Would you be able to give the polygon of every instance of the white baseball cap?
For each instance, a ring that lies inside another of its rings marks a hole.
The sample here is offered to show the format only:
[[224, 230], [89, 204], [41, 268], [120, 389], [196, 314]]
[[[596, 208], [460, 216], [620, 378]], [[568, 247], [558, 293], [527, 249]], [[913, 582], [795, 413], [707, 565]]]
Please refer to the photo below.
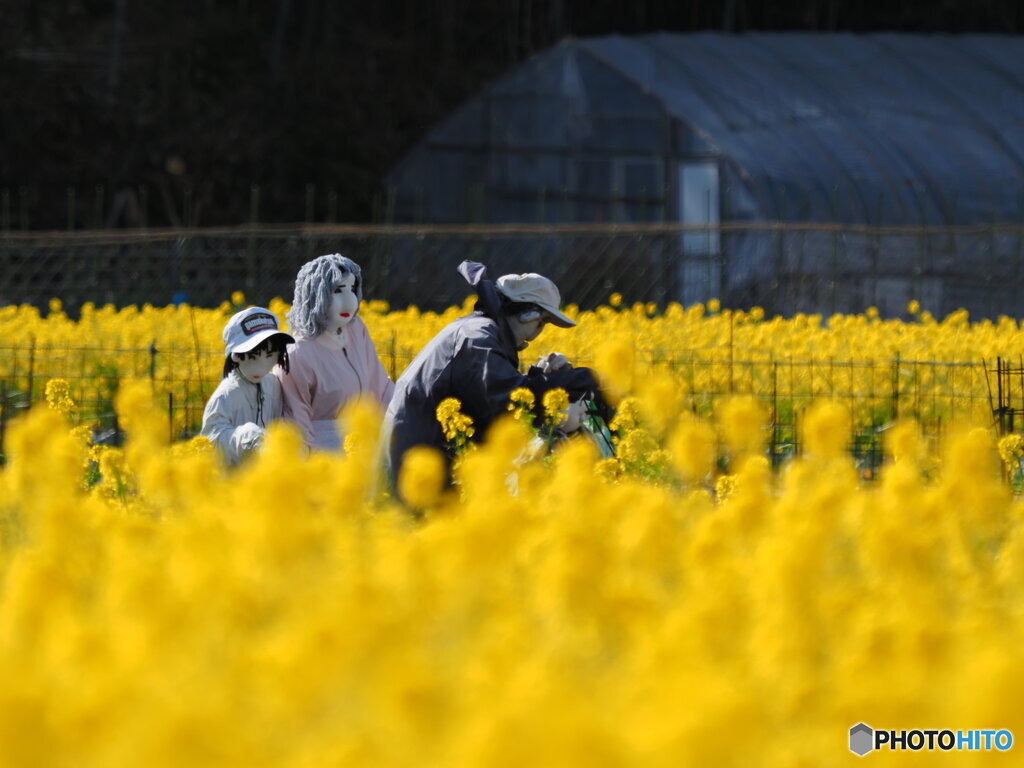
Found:
[[574, 327], [576, 323], [559, 310], [560, 300], [560, 294], [553, 281], [537, 273], [527, 273], [523, 274], [510, 274], [499, 277], [496, 282], [497, 290], [513, 302], [531, 303], [536, 305], [550, 315], [550, 322], [562, 328]]
[[294, 338], [288, 334], [281, 331], [276, 316], [267, 309], [260, 307], [251, 307], [237, 313], [230, 318], [223, 331], [223, 338], [225, 345], [225, 355], [248, 352], [270, 337], [281, 336], [288, 343], [295, 343]]

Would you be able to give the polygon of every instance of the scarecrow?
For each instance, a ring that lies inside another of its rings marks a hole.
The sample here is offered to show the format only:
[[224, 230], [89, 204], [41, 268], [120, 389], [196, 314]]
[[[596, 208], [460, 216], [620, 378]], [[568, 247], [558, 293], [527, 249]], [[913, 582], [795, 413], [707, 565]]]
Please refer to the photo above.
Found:
[[522, 387], [531, 390], [538, 405], [546, 391], [563, 388], [573, 402], [590, 393], [596, 396], [601, 390], [590, 368], [565, 366], [532, 367], [524, 374], [519, 371], [519, 353], [535, 340], [547, 324], [571, 329], [576, 323], [559, 310], [560, 295], [553, 281], [536, 273], [503, 275], [496, 281], [489, 280], [484, 265], [464, 260], [457, 271], [476, 290], [478, 298], [473, 313], [452, 322], [430, 341], [399, 378], [385, 418], [382, 437], [391, 487], [396, 490], [404, 453], [416, 445], [432, 446], [444, 452], [449, 469], [453, 457], [436, 416], [437, 406], [446, 398], [457, 398], [463, 413], [472, 419], [474, 427], [473, 441], [480, 441], [495, 418], [507, 411], [512, 391]]
[[380, 361], [365, 324], [358, 315], [362, 291], [361, 270], [356, 263], [338, 253], [321, 256], [307, 263], [299, 270], [296, 280], [293, 303], [287, 317], [296, 339], [287, 349], [291, 370], [281, 377], [285, 418], [296, 424], [304, 436], [308, 447], [330, 450], [341, 450], [343, 437], [340, 433], [337, 416], [350, 400], [362, 395], [375, 399], [383, 409], [388, 406], [394, 387]]
[[287, 345], [295, 341], [293, 337], [281, 331], [276, 316], [264, 307], [251, 307], [233, 315], [224, 328], [225, 357], [222, 380], [206, 404], [201, 433], [215, 444], [228, 464], [236, 464], [262, 443], [267, 423], [283, 416], [281, 385], [272, 371], [275, 365], [286, 375], [289, 369]]

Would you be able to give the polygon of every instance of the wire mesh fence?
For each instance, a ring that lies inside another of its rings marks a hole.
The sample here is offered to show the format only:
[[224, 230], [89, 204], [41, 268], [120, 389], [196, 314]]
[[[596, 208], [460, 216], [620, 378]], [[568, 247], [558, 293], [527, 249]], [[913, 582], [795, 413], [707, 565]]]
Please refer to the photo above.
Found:
[[837, 224], [761, 222], [697, 226], [658, 223], [646, 224], [389, 225], [385, 226], [325, 225], [204, 229], [90, 231], [63, 233], [0, 232], [0, 304], [29, 303], [42, 307], [56, 296], [72, 314], [85, 302], [93, 303], [215, 306], [239, 289], [252, 301], [264, 304], [274, 297], [290, 299], [297, 268], [320, 253], [341, 252], [363, 266], [366, 297], [387, 300], [394, 308], [409, 305], [436, 311], [465, 299], [466, 287], [454, 272], [459, 261], [469, 258], [485, 262], [493, 274], [537, 271], [557, 281], [565, 301], [589, 308], [606, 301], [611, 292], [620, 292], [626, 301], [693, 304], [713, 297], [736, 309], [758, 306], [777, 314], [858, 312], [875, 305], [883, 316], [900, 316], [911, 298], [939, 317], [964, 307], [975, 317], [1024, 314], [1024, 227], [871, 227]]
[[[665, 224], [595, 225], [432, 225], [253, 227], [192, 230], [91, 231], [64, 233], [0, 232], [0, 304], [27, 303], [43, 307], [56, 296], [72, 315], [85, 303], [216, 306], [240, 289], [251, 303], [267, 304], [274, 297], [290, 298], [297, 268], [320, 253], [343, 252], [363, 266], [365, 296], [434, 311], [462, 302], [469, 290], [454, 271], [463, 258], [484, 261], [493, 273], [538, 271], [556, 280], [565, 302], [591, 309], [617, 291], [627, 303], [690, 304], [718, 297], [726, 307], [760, 306], [777, 314], [851, 312], [875, 305], [883, 315], [900, 315], [912, 298], [937, 316], [965, 307], [976, 317], [1021, 313], [1020, 276], [1024, 227], [893, 228], [771, 222], [700, 227]], [[934, 437], [954, 418], [992, 419], [995, 408], [982, 363], [894, 360], [879, 364], [836, 359], [772, 359], [752, 350], [661, 350], [659, 363], [669, 363], [691, 410], [707, 416], [723, 396], [752, 393], [772, 416], [768, 447], [775, 463], [799, 451], [800, 414], [817, 398], [845, 401], [856, 420], [850, 448], [869, 471], [881, 462], [881, 436], [899, 416], [913, 416]], [[92, 426], [95, 438], [117, 443], [122, 437], [113, 406], [113, 395], [124, 378], [149, 378], [161, 408], [166, 409], [169, 438], [178, 439], [198, 433], [206, 399], [216, 386], [221, 354], [218, 349], [141, 347], [111, 350], [98, 338], [94, 347], [54, 348], [22, 340], [0, 350], [7, 362], [0, 376], [0, 439], [8, 421], [42, 398], [47, 379], [68, 379], [81, 422]], [[384, 366], [395, 379], [416, 352], [393, 340], [377, 344]]]
[[[687, 409], [703, 417], [713, 417], [716, 404], [734, 395], [751, 395], [760, 402], [769, 420], [764, 440], [774, 468], [801, 452], [800, 429], [803, 414], [815, 400], [830, 399], [844, 404], [853, 417], [849, 448], [865, 478], [871, 478], [882, 463], [885, 432], [901, 417], [915, 418], [928, 438], [939, 443], [949, 423], [963, 418], [992, 424], [1007, 403], [1017, 403], [1024, 410], [1024, 376], [1009, 378], [1002, 384], [992, 385], [983, 360], [975, 363], [901, 360], [870, 362], [829, 359], [780, 359], [750, 350], [662, 350], [657, 361], [644, 354], [637, 359], [637, 378], [655, 362], [674, 376]], [[114, 399], [119, 385], [128, 378], [150, 380], [157, 405], [166, 415], [167, 438], [175, 441], [199, 434], [206, 400], [216, 387], [221, 352], [216, 349], [159, 349], [155, 346], [131, 349], [52, 347], [33, 344], [0, 348], [0, 354], [7, 362], [6, 375], [0, 376], [0, 446], [9, 421], [45, 399], [45, 385], [52, 378], [66, 379], [76, 406], [75, 421], [91, 427], [94, 441], [120, 445], [124, 436], [115, 414]], [[410, 362], [412, 355], [394, 343], [378, 346], [384, 368], [394, 377]], [[91, 359], [117, 360], [98, 369]]]

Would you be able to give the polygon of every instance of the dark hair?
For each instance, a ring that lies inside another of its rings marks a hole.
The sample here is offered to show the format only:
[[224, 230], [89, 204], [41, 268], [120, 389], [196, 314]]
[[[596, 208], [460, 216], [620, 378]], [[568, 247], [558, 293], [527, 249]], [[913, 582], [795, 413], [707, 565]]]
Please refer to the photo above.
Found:
[[541, 311], [537, 305], [531, 302], [524, 302], [514, 301], [499, 292], [497, 293], [501, 302], [501, 309], [504, 316], [511, 317], [519, 315], [525, 312], [534, 311]]
[[[275, 335], [269, 337], [252, 349], [244, 353], [237, 353], [243, 355], [259, 352], [277, 352], [278, 356], [277, 364], [287, 373], [290, 371], [289, 359], [287, 351], [287, 344], [283, 335]], [[240, 363], [237, 363], [230, 354], [226, 356], [223, 369], [223, 377], [227, 377], [231, 371], [238, 367]]]

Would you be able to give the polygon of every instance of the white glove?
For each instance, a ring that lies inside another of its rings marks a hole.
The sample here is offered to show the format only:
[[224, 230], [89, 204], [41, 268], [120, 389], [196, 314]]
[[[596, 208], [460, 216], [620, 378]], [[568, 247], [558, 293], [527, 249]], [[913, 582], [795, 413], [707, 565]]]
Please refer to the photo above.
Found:
[[586, 415], [586, 407], [584, 397], [570, 404], [567, 410], [567, 415], [559, 425], [559, 429], [563, 430], [566, 434], [571, 434], [579, 430], [582, 425]]
[[563, 354], [555, 352], [551, 352], [539, 359], [536, 365], [546, 374], [559, 370], [572, 368], [571, 364]]
[[255, 423], [249, 422], [236, 428], [232, 436], [232, 442], [239, 458], [250, 452], [259, 448], [262, 443], [266, 431]]

